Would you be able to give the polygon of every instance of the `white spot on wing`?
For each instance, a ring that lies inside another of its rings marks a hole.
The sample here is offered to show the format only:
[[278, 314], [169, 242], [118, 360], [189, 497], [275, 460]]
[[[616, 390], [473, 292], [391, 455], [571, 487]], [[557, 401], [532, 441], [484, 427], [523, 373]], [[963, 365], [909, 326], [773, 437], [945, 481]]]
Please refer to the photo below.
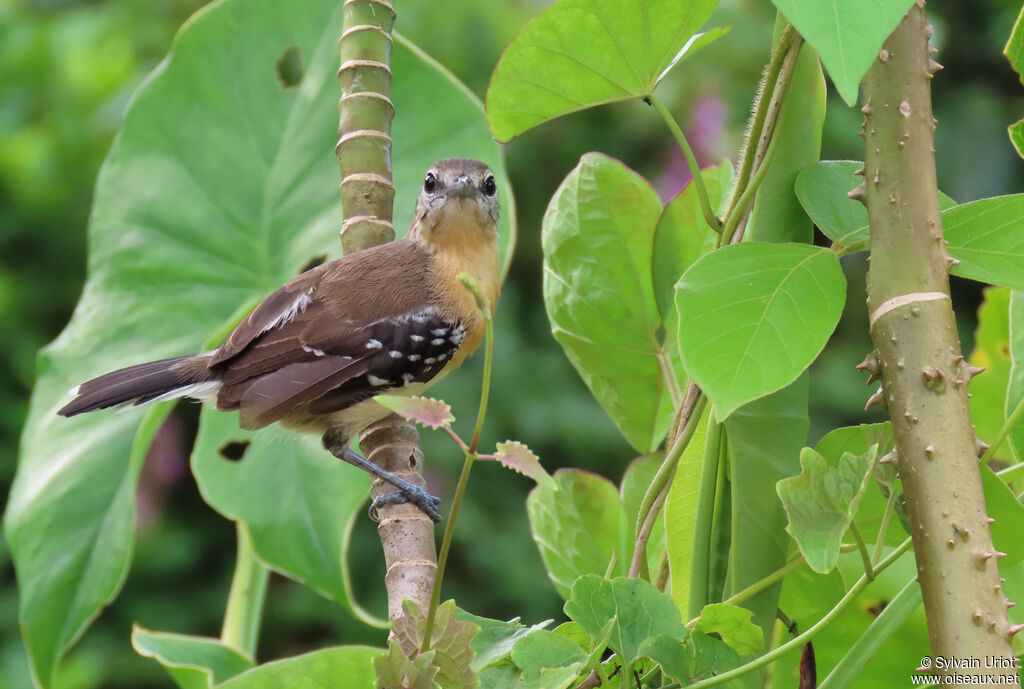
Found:
[[311, 353], [318, 357], [322, 357], [326, 354], [321, 350], [311, 347], [303, 345], [302, 349], [307, 353]]
[[413, 380], [414, 375], [410, 373], [403, 373], [401, 377], [403, 381], [403, 387], [411, 384]]
[[372, 374], [367, 374], [367, 381], [373, 386], [386, 386], [391, 384], [392, 381], [378, 377]]
[[427, 364], [433, 364], [438, 360], [434, 357], [429, 357], [425, 359], [424, 358], [424, 363]]
[[383, 349], [383, 344], [379, 340], [371, 338], [366, 344], [365, 347], [372, 350]]
[[448, 328], [437, 328], [430, 331], [433, 336], [438, 337], [444, 336], [448, 332]]
[[438, 346], [444, 344], [445, 340], [442, 338], [438, 338], [431, 340], [430, 344], [434, 346]]
[[398, 359], [402, 357], [403, 356], [402, 352], [396, 350], [392, 350], [388, 352], [389, 356], [394, 359]]
[[407, 357], [410, 362], [415, 362], [420, 361], [421, 357], [421, 355], [417, 354], [411, 354]]
[[76, 396], [79, 395], [81, 385], [77, 385], [75, 386], [69, 390], [68, 394], [72, 396]]
[[423, 336], [415, 334], [411, 334], [413, 335], [410, 335], [410, 339], [415, 342], [421, 342], [425, 340]]

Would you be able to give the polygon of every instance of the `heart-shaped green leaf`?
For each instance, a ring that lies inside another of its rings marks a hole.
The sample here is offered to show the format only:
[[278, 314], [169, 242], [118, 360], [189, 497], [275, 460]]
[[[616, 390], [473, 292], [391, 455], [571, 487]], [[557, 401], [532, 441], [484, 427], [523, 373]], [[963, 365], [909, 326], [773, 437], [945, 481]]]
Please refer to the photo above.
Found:
[[[324, 649], [294, 657], [262, 664], [237, 676], [218, 686], [217, 689], [280, 689], [284, 687], [291, 689], [323, 689], [327, 687], [343, 686], [347, 689], [373, 689], [376, 685], [373, 668], [373, 660], [382, 653], [381, 649], [361, 646], [344, 646]], [[342, 683], [338, 678], [344, 678]]]
[[857, 0], [835, 0], [829, 3], [818, 0], [773, 0], [775, 5], [818, 52], [845, 103], [852, 106], [856, 101], [859, 84], [887, 38], [911, 5], [914, 0], [877, 0], [868, 4]]
[[545, 304], [555, 337], [589, 388], [630, 443], [641, 452], [652, 452], [661, 443], [671, 418], [674, 397], [681, 397], [680, 372], [676, 366], [674, 352], [661, 337], [662, 323], [652, 284], [652, 246], [662, 207], [656, 193], [644, 179], [618, 161], [601, 154], [588, 153], [562, 183], [547, 207], [542, 226]]
[[699, 259], [677, 283], [676, 302], [679, 313], [679, 345], [686, 370], [713, 402], [717, 419], [723, 420], [741, 405], [775, 391], [793, 382], [821, 351], [839, 319], [845, 299], [845, 281], [837, 257], [829, 251], [804, 244], [766, 244], [744, 243], [722, 248]]
[[858, 508], [871, 476], [878, 449], [876, 444], [865, 454], [844, 453], [835, 464], [830, 464], [823, 455], [808, 446], [800, 453], [801, 475], [778, 481], [777, 490], [789, 516], [788, 532], [793, 536], [809, 566], [820, 574], [830, 572], [837, 564], [842, 540]]
[[752, 612], [738, 606], [722, 603], [715, 603], [704, 606], [696, 623], [695, 630], [709, 635], [715, 634], [741, 655], [756, 653], [764, 647], [764, 635], [762, 629], [751, 621]]
[[599, 104], [642, 97], [653, 92], [658, 83], [677, 63], [724, 34], [726, 29], [713, 29], [703, 34], [693, 35], [709, 18], [718, 0], [559, 0], [531, 21], [508, 46], [495, 67], [487, 93], [487, 117], [495, 137], [505, 142], [532, 127], [559, 116]]
[[[342, 7], [331, 0], [314, 0], [288, 6], [274, 0], [224, 0], [203, 10], [179, 33], [170, 56], [138, 90], [98, 180], [90, 226], [89, 280], [70, 326], [39, 356], [38, 378], [22, 440], [19, 470], [6, 511], [5, 532], [19, 575], [22, 628], [40, 685], [50, 686], [57, 660], [120, 587], [128, 569], [134, 533], [135, 485], [147, 447], [167, 407], [155, 408], [139, 430], [144, 411], [100, 412], [67, 420], [55, 416], [71, 387], [92, 376], [132, 363], [197, 351], [213, 335], [238, 318], [240, 308], [267, 295], [318, 256], [337, 254], [341, 222], [335, 145], [338, 119], [337, 45]], [[401, 232], [411, 222], [422, 173], [436, 159], [457, 154], [481, 159], [497, 171], [505, 216], [501, 226], [504, 247], [510, 242], [512, 208], [500, 148], [490, 137], [479, 102], [414, 47], [395, 37], [393, 99], [399, 114], [393, 126], [393, 168], [397, 191], [394, 221]], [[278, 78], [277, 61], [290, 50], [297, 50], [304, 72], [298, 85], [287, 89]]]
[[1024, 290], [1024, 272], [1021, 268], [1024, 263], [1024, 193], [983, 199], [961, 205], [943, 212], [942, 221], [945, 237], [949, 243], [948, 254], [961, 262], [951, 268], [951, 274], [1018, 290]]

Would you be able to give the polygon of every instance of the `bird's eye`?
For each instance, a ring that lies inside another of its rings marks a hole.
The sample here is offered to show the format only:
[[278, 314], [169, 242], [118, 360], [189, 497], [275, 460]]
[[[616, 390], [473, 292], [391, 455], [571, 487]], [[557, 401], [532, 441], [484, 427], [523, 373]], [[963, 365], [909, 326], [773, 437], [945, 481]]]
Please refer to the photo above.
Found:
[[435, 175], [432, 173], [427, 173], [424, 181], [423, 188], [427, 193], [431, 193], [435, 190], [437, 182]]
[[496, 192], [496, 185], [495, 180], [493, 176], [488, 176], [485, 180], [483, 184], [483, 189], [484, 193], [488, 196], [494, 196]]

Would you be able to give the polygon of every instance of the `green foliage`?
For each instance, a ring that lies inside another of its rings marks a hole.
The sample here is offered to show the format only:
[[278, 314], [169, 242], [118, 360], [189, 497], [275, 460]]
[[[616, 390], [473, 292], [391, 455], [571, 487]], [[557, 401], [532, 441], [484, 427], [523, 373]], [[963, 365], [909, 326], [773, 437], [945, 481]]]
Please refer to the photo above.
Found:
[[885, 40], [911, 5], [913, 0], [887, 0], [866, 4], [852, 0], [824, 3], [813, 0], [772, 0], [776, 6], [817, 51], [844, 101], [851, 106], [855, 103], [860, 82]]
[[725, 29], [715, 29], [695, 37], [695, 33], [708, 19], [717, 2], [713, 0], [691, 0], [682, 3], [671, 0], [587, 0], [583, 3], [560, 0], [536, 17], [506, 49], [494, 70], [487, 94], [488, 121], [496, 137], [503, 142], [552, 118], [599, 104], [642, 97], [652, 93], [657, 85], [677, 63], [723, 35]]
[[[1024, 20], [1024, 8], [1022, 8], [1008, 40], [1003, 50], [1004, 54], [1017, 73], [1024, 79]], [[1008, 132], [1012, 143], [1019, 156], [1024, 157], [1024, 119], [1008, 126]]]
[[829, 573], [837, 563], [842, 541], [852, 521], [868, 484], [877, 455], [877, 446], [872, 446], [870, 451], [860, 456], [847, 452], [837, 458], [827, 458], [812, 448], [803, 448], [800, 459], [802, 470], [800, 475], [779, 482], [777, 488], [789, 516], [788, 532], [792, 535], [805, 559], [813, 570], [823, 573]]
[[624, 662], [631, 663], [638, 657], [640, 646], [646, 638], [662, 635], [681, 640], [685, 631], [680, 618], [679, 610], [670, 598], [642, 579], [615, 578], [610, 580], [594, 575], [584, 575], [574, 582], [571, 594], [565, 605], [565, 613], [594, 638], [601, 638], [606, 632], [607, 626], [611, 620], [611, 631], [608, 641], [609, 647], [616, 651]]
[[207, 689], [253, 667], [253, 661], [232, 648], [215, 639], [152, 631], [136, 626], [132, 632], [132, 644], [139, 654], [157, 659], [166, 669], [181, 689]]
[[[437, 607], [430, 639], [430, 665], [438, 670], [434, 679], [445, 689], [473, 689], [475, 676], [471, 666], [476, 652], [471, 642], [481, 628], [475, 623], [458, 617], [455, 601], [449, 600]], [[403, 616], [394, 621], [392, 636], [411, 663], [417, 662], [426, 637], [426, 617], [412, 600], [403, 600]]]
[[545, 302], [555, 339], [562, 345], [576, 369], [628, 441], [642, 453], [658, 448], [672, 416], [673, 396], [679, 393], [676, 349], [659, 335], [664, 326], [657, 306], [652, 280], [652, 246], [662, 207], [654, 191], [647, 182], [619, 162], [599, 154], [587, 154], [555, 193], [545, 214], [542, 230]]
[[[685, 368], [713, 402], [717, 419], [723, 420], [739, 407], [792, 383], [818, 355], [839, 319], [845, 297], [845, 281], [835, 255], [826, 250], [798, 244], [775, 245], [746, 243], [720, 249], [698, 260], [677, 282], [676, 302], [680, 317], [679, 344]], [[785, 334], [798, 330], [803, 336], [794, 341]]]
[[[972, 380], [970, 387], [972, 394], [970, 405], [977, 436], [985, 442], [994, 443], [1007, 417], [1007, 394], [1012, 365], [1010, 345], [1010, 313], [1011, 289], [990, 287], [984, 291], [984, 299], [978, 312], [978, 326], [975, 336], [975, 346], [968, 359], [971, 365], [985, 369], [984, 373]], [[994, 451], [994, 456], [1005, 459], [1011, 456], [1010, 448], [1000, 442]]]

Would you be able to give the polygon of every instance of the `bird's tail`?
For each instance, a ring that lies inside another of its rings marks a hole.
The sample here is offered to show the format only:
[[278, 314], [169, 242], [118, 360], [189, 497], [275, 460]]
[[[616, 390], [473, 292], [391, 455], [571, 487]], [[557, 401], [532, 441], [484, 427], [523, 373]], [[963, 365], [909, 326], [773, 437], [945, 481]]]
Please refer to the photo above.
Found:
[[110, 372], [82, 384], [71, 391], [76, 398], [56, 413], [65, 417], [131, 402], [137, 405], [158, 399], [170, 399], [180, 397], [208, 398], [216, 394], [220, 384], [209, 370], [207, 363], [213, 352], [167, 359], [136, 365]]

